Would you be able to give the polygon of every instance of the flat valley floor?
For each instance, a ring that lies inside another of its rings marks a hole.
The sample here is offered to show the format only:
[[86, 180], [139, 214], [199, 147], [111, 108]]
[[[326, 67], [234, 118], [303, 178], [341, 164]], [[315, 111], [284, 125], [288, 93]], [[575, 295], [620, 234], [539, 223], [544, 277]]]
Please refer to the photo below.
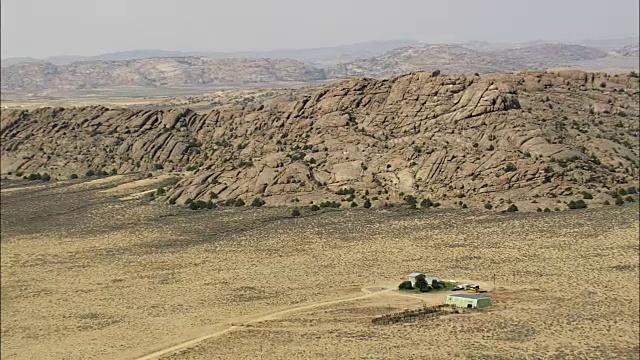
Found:
[[[639, 212], [637, 204], [561, 212], [500, 214], [488, 211], [445, 211], [400, 209], [331, 211], [290, 218], [290, 208], [241, 208], [195, 211], [149, 201], [143, 194], [160, 186], [162, 178], [133, 182], [134, 177], [117, 176], [91, 181], [64, 181], [46, 185], [2, 183], [1, 195], [1, 359], [639, 359]], [[447, 278], [483, 283], [494, 299], [493, 308], [469, 314], [451, 315], [396, 325], [373, 325], [370, 320], [378, 315], [441, 302], [446, 294], [399, 293], [396, 289], [406, 272], [426, 271]]]

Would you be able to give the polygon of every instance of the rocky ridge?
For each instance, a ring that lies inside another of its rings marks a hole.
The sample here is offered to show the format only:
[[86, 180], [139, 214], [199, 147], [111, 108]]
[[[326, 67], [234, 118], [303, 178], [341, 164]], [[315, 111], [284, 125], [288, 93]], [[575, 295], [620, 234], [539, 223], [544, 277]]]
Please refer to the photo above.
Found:
[[513, 48], [481, 50], [481, 45], [471, 43], [467, 45], [423, 45], [407, 47], [392, 50], [382, 55], [340, 64], [327, 69], [328, 76], [332, 78], [347, 78], [357, 76], [363, 76], [379, 78], [395, 76], [409, 72], [439, 69], [445, 74], [486, 74], [512, 72], [518, 70], [544, 70], [551, 67], [556, 67], [569, 64], [576, 61], [597, 59], [606, 57], [606, 52], [593, 48], [579, 45], [559, 44], [540, 44]]
[[167, 87], [208, 86], [253, 83], [298, 82], [310, 82], [326, 78], [323, 70], [308, 66], [297, 60], [285, 59], [216, 59], [197, 57], [183, 57], [179, 58], [158, 58], [116, 61], [89, 61], [57, 66], [48, 62], [18, 64], [1, 68], [2, 91], [29, 92], [36, 92], [55, 89], [60, 90], [72, 90], [117, 87]]
[[445, 207], [489, 207], [502, 211], [513, 202], [523, 211], [543, 207], [567, 209], [562, 201], [581, 198], [584, 191], [594, 196], [589, 207], [612, 201], [609, 191], [638, 184], [638, 155], [639, 85], [637, 77], [566, 71], [556, 73], [534, 72], [488, 76], [439, 76], [435, 73], [418, 72], [383, 80], [358, 78], [304, 91], [292, 97], [274, 97], [259, 104], [226, 106], [200, 114], [188, 109], [160, 110], [109, 109], [102, 107], [70, 108], [44, 108], [33, 111], [3, 111], [0, 131], [2, 176], [46, 172], [57, 178], [66, 178], [71, 174], [83, 174], [89, 169], [120, 173], [143, 172], [179, 172], [181, 179], [160, 199], [179, 204], [197, 200], [217, 202], [242, 198], [246, 204], [259, 197], [269, 205], [306, 205], [327, 200], [362, 206], [366, 199], [375, 207], [404, 202], [407, 195], [439, 202]]

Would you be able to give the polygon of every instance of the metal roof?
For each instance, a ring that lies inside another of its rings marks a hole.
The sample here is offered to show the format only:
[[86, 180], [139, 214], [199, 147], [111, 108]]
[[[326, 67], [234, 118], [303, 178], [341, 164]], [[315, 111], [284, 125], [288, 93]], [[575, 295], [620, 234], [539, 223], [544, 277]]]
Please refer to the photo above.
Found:
[[468, 299], [483, 299], [485, 298], [490, 299], [490, 297], [486, 296], [479, 295], [463, 294], [452, 294], [448, 296], [463, 298]]
[[413, 272], [407, 275], [410, 277], [416, 277], [420, 275], [424, 275], [423, 273], [417, 272]]

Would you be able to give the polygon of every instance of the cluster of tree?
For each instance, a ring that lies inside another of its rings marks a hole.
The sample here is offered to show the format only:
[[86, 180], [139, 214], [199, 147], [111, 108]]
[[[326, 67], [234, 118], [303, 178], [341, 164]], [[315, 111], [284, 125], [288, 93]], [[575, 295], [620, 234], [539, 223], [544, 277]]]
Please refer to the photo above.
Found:
[[405, 281], [400, 284], [398, 288], [401, 290], [410, 290], [417, 289], [421, 292], [429, 292], [433, 290], [439, 290], [444, 288], [445, 286], [443, 282], [438, 281], [434, 279], [430, 285], [427, 281], [425, 275], [421, 274], [416, 277], [415, 281], [415, 285], [410, 281]]
[[214, 203], [210, 200], [206, 202], [201, 200], [193, 201], [188, 201], [191, 199], [187, 200], [188, 204], [188, 208], [192, 210], [209, 209], [213, 209], [217, 207]]
[[49, 174], [47, 173], [42, 174], [38, 173], [33, 173], [31, 174], [23, 177], [23, 179], [32, 181], [36, 181], [38, 180], [47, 182], [51, 180], [51, 178]]
[[[110, 173], [104, 170], [99, 170], [95, 171], [91, 169], [89, 169], [85, 174], [86, 177], [103, 176], [116, 175], [118, 170], [114, 169], [110, 172]], [[77, 175], [74, 177], [75, 174], [72, 174], [71, 177], [72, 179], [77, 178]]]

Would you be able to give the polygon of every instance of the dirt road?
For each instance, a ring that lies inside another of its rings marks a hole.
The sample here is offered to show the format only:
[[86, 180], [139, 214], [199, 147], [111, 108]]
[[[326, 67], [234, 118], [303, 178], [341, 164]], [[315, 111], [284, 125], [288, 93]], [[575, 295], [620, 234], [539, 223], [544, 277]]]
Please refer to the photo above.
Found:
[[150, 354], [135, 359], [138, 360], [148, 360], [157, 359], [162, 356], [171, 354], [176, 352], [193, 346], [203, 341], [220, 336], [240, 328], [244, 326], [264, 321], [276, 319], [283, 316], [291, 313], [310, 309], [368, 298], [382, 294], [391, 292], [394, 288], [384, 288], [377, 291], [373, 291], [368, 288], [362, 288], [361, 291], [365, 294], [353, 297], [332, 300], [301, 306], [293, 307], [265, 315], [260, 315], [250, 319], [241, 323], [234, 324], [231, 320], [226, 328], [185, 342], [158, 350]]

